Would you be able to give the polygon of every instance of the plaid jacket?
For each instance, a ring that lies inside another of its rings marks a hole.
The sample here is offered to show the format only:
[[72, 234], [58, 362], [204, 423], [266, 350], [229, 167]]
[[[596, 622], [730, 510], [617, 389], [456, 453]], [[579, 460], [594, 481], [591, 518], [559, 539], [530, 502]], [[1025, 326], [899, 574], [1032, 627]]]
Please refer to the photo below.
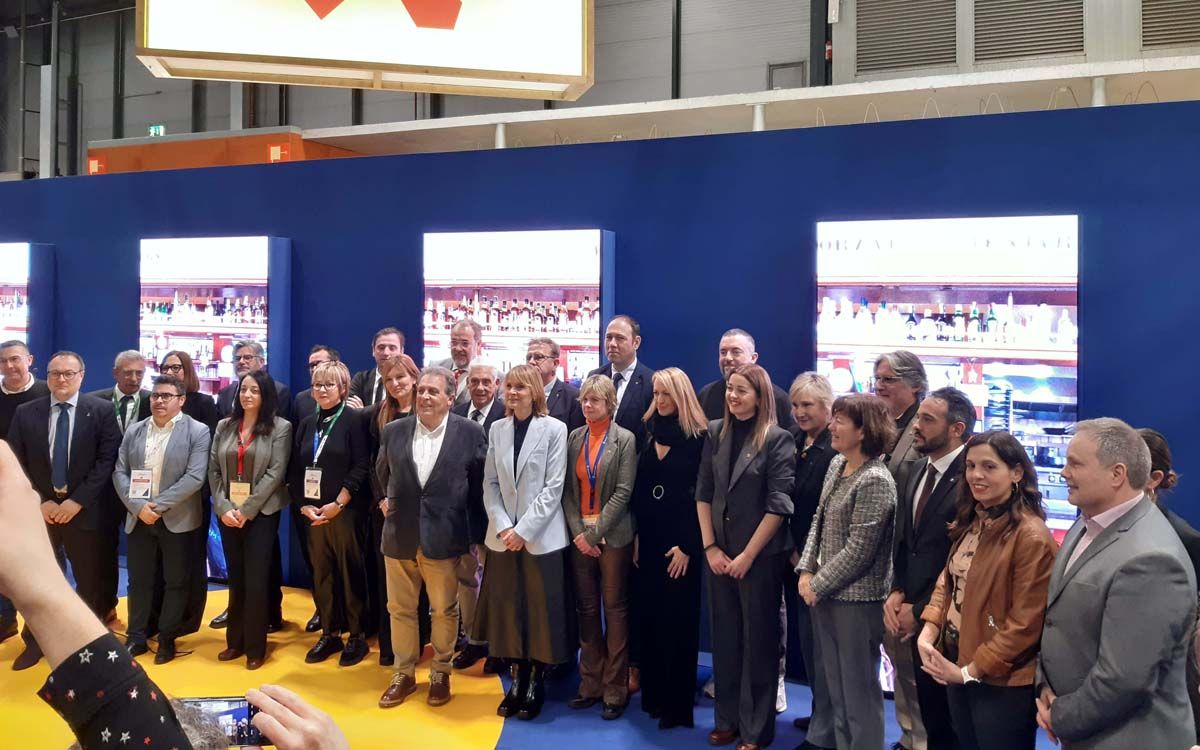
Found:
[[814, 593], [821, 599], [829, 598], [851, 602], [883, 601], [889, 593], [892, 576], [892, 556], [896, 499], [896, 484], [886, 465], [878, 458], [867, 461], [856, 473], [838, 483], [845, 464], [845, 456], [837, 455], [832, 461], [826, 474], [818, 508], [798, 567], [814, 574], [811, 586]]

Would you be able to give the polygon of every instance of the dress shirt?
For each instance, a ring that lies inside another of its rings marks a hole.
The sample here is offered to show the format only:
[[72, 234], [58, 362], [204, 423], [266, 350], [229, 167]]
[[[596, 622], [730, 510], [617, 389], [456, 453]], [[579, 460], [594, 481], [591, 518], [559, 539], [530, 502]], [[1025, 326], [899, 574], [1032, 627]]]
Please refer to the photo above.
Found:
[[[124, 429], [137, 420], [136, 420], [140, 399], [140, 390], [132, 394], [125, 394], [119, 388], [114, 386], [112, 399], [117, 411], [117, 417], [119, 425]], [[132, 399], [123, 406], [121, 400], [127, 396]]]
[[0, 391], [5, 395], [14, 395], [26, 392], [34, 386], [36, 380], [32, 373], [28, 373], [28, 378], [25, 384], [16, 390], [10, 390], [3, 386], [3, 380], [0, 380]]
[[182, 412], [174, 417], [163, 427], [158, 427], [153, 417], [150, 418], [146, 435], [146, 442], [144, 454], [144, 468], [150, 469], [152, 473], [151, 490], [151, 497], [157, 497], [160, 490], [160, 481], [165, 450], [175, 426], [183, 416]]
[[387, 395], [386, 386], [383, 386], [383, 389], [377, 393], [383, 381], [383, 378], [378, 368], [373, 373], [368, 392], [371, 396], [372, 400], [372, 404], [381, 402]]
[[49, 418], [49, 449], [51, 453], [51, 459], [53, 462], [53, 449], [56, 433], [59, 411], [58, 404], [63, 403], [71, 405], [67, 410], [69, 417], [69, 430], [67, 443], [68, 447], [68, 463], [69, 461], [69, 448], [73, 434], [76, 418], [77, 405], [79, 397], [78, 390], [71, 398], [64, 402], [51, 395], [51, 406]]
[[418, 479], [423, 488], [426, 483], [439, 455], [444, 439], [449, 415], [447, 414], [439, 425], [432, 430], [427, 429], [418, 417], [413, 440], [413, 458], [417, 469]]
[[544, 386], [544, 393], [547, 399], [548, 400], [554, 388], [558, 381], [557, 376], [550, 381], [550, 383]]
[[1137, 496], [1108, 510], [1091, 517], [1083, 515], [1082, 519], [1085, 524], [1085, 531], [1076, 544], [1064, 571], [1070, 570], [1077, 560], [1092, 542], [1098, 536], [1110, 525], [1132, 509], [1145, 495], [1140, 492]]
[[[493, 406], [495, 399], [493, 398], [482, 407], [476, 408], [472, 402], [468, 411], [468, 417], [478, 424], [482, 426], [486, 420]], [[475, 414], [479, 414], [477, 419]]]
[[620, 382], [616, 384], [618, 409], [630, 380], [633, 376], [637, 366], [637, 359], [635, 358], [628, 367], [620, 371], [616, 371], [610, 362], [610, 368], [613, 372], [612, 377], [615, 383], [618, 372], [623, 376]]
[[927, 477], [928, 466], [931, 462], [936, 472], [930, 494], [934, 491], [944, 477], [951, 464], [955, 461], [959, 454], [965, 449], [965, 445], [961, 445], [940, 459], [935, 461], [928, 459], [920, 467], [922, 478], [915, 489], [913, 506], [911, 510], [915, 523], [918, 503], [914, 501], [921, 497]]
[[456, 380], [455, 396], [456, 400], [463, 393], [467, 386], [469, 367], [460, 367], [452, 364], [451, 371], [454, 375]]

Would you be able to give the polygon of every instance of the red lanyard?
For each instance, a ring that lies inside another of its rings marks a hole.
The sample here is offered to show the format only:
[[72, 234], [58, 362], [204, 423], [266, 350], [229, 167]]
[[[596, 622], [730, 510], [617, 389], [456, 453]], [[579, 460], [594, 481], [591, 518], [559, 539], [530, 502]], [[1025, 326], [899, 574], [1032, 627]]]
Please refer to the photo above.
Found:
[[242, 437], [244, 425], [244, 419], [239, 424], [238, 432], [237, 436], [238, 440], [237, 447], [237, 473], [238, 481], [242, 481], [244, 474], [244, 458], [249, 446], [246, 442], [245, 444]]

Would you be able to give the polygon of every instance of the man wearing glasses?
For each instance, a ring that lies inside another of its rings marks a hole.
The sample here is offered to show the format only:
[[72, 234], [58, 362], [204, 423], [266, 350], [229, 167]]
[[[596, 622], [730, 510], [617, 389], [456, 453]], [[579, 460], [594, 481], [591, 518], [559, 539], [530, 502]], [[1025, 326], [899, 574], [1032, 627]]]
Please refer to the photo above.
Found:
[[[313, 397], [311, 387], [296, 394], [293, 402], [292, 415], [293, 430], [307, 416], [313, 413], [316, 409], [316, 402]], [[309, 377], [316, 366], [324, 362], [336, 362], [341, 361], [338, 350], [322, 344], [312, 346], [308, 359], [308, 369]]]
[[[242, 378], [249, 373], [264, 369], [266, 364], [264, 350], [261, 344], [254, 341], [245, 340], [236, 342], [234, 363], [236, 376], [235, 380], [220, 391], [217, 398], [218, 411], [222, 419], [228, 417], [232, 414], [234, 404]], [[276, 415], [291, 422], [291, 412], [292, 400], [290, 390], [287, 385], [273, 378], [278, 397], [278, 407]]]
[[[207, 426], [182, 413], [185, 391], [182, 381], [172, 376], [157, 376], [150, 398], [152, 417], [129, 428], [122, 442], [112, 479], [119, 497], [127, 509], [126, 532], [128, 536], [129, 616], [127, 646], [134, 657], [147, 651], [147, 635], [151, 621], [158, 620], [159, 641], [155, 664], [165, 664], [175, 657], [175, 640], [182, 632], [189, 585], [189, 553], [196, 548], [195, 536], [206, 531], [201, 492], [207, 472], [210, 436]], [[154, 612], [154, 585], [157, 565], [161, 564], [163, 590], [159, 612]]]
[[535, 367], [539, 370], [545, 390], [549, 415], [565, 423], [570, 431], [586, 424], [578, 401], [578, 389], [568, 383], [558, 380], [557, 374], [559, 365], [560, 347], [555, 341], [549, 338], [534, 338], [527, 345], [526, 363]]
[[[70, 561], [79, 595], [98, 617], [105, 617], [110, 605], [104, 598], [105, 564], [105, 546], [102, 528], [104, 496], [110, 484], [121, 437], [112, 403], [79, 392], [86, 370], [81, 356], [64, 350], [51, 357], [47, 370], [50, 395], [24, 404], [17, 409], [8, 433], [8, 442], [41, 499], [41, 509], [52, 545], [61, 561], [64, 555]], [[27, 648], [13, 663], [13, 670], [29, 669], [41, 659], [42, 651], [28, 629], [22, 634]]]

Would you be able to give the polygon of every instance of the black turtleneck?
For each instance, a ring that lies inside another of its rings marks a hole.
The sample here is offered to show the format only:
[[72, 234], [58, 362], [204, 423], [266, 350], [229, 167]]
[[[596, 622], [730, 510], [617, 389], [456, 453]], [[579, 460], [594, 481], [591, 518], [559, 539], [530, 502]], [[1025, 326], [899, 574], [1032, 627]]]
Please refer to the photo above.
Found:
[[753, 429], [756, 419], [753, 417], [747, 420], [741, 420], [733, 418], [731, 434], [730, 467], [730, 474], [732, 475], [733, 469], [744, 446]]
[[521, 451], [522, 446], [530, 424], [533, 418], [532, 414], [523, 420], [513, 417], [514, 421], [514, 447], [513, 460], [514, 470], [517, 465]]

